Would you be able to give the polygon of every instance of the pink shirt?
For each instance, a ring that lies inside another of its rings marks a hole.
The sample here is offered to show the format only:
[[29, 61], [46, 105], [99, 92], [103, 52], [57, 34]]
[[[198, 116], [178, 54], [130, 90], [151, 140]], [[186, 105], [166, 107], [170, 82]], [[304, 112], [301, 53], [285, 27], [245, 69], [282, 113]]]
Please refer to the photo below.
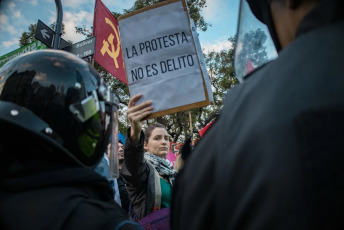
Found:
[[174, 166], [175, 161], [177, 157], [172, 151], [169, 151], [169, 153], [166, 157], [167, 160], [170, 161], [173, 165]]

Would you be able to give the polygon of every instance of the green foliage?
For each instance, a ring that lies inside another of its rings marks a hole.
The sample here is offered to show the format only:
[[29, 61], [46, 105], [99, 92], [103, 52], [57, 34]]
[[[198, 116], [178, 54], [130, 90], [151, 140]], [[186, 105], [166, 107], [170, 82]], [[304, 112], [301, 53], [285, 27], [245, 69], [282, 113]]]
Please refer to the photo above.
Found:
[[[222, 104], [226, 91], [231, 88], [238, 83], [237, 79], [234, 72], [234, 48], [231, 48], [231, 49], [218, 52], [213, 51], [205, 55], [206, 64], [208, 68], [208, 73], [210, 77], [212, 85], [215, 90], [213, 91], [214, 99], [214, 105], [216, 106], [216, 110], [219, 110], [219, 108]], [[229, 39], [232, 43], [234, 47], [234, 38]]]
[[203, 17], [202, 15], [201, 17], [201, 12], [204, 7], [206, 7], [206, 0], [187, 0], [187, 3], [189, 11], [190, 17], [194, 20], [196, 28], [201, 30], [204, 32], [207, 30], [208, 26], [212, 26], [210, 24], [206, 23]]
[[37, 26], [36, 24], [31, 24], [28, 29], [30, 31], [26, 32], [23, 32], [19, 40], [20, 47], [22, 47], [28, 44], [29, 44], [35, 40], [36, 40], [35, 38], [35, 34]]
[[75, 27], [77, 35], [78, 33], [83, 35], [87, 38], [89, 38], [93, 37], [93, 32], [92, 34], [93, 27], [91, 27], [91, 29], [86, 28], [86, 25], [83, 25], [83, 27]]
[[[206, 23], [202, 15], [201, 14], [202, 9], [207, 6], [206, 5], [206, 0], [186, 0], [190, 16], [194, 21], [195, 23], [196, 28], [201, 30], [205, 32], [210, 24]], [[145, 7], [151, 5], [161, 2], [166, 1], [164, 0], [136, 0], [133, 6], [133, 7], [124, 10], [124, 14], [127, 14]], [[118, 13], [112, 13], [114, 14], [116, 18], [120, 16], [122, 14]]]
[[[62, 23], [62, 34], [65, 34], [65, 25], [66, 24]], [[55, 29], [56, 23], [52, 23], [50, 27], [55, 31]]]

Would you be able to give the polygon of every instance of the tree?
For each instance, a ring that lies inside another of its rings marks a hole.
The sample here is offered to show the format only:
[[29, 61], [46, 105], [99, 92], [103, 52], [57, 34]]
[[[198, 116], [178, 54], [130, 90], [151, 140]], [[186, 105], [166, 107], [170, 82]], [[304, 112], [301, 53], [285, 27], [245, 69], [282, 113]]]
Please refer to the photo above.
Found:
[[[206, 5], [206, 0], [187, 0], [186, 2], [188, 7], [189, 13], [191, 18], [194, 20], [196, 28], [201, 30], [205, 32], [210, 24], [206, 23], [202, 15], [201, 14], [202, 9], [207, 6]], [[136, 0], [134, 4], [131, 8], [124, 10], [124, 14], [126, 14], [143, 8], [150, 5], [165, 1], [166, 0]], [[120, 13], [114, 13], [115, 17], [117, 17], [121, 15]]]
[[214, 101], [213, 105], [196, 109], [191, 112], [196, 115], [195, 122], [196, 128], [199, 130], [208, 124], [212, 120], [218, 116], [222, 107], [224, 98], [227, 91], [236, 85], [238, 82], [234, 72], [234, 38], [230, 38], [229, 41], [233, 44], [232, 48], [226, 50], [222, 50], [218, 52], [214, 51], [209, 52], [208, 54], [204, 54], [206, 64], [208, 71], [209, 76], [212, 84]]
[[230, 38], [229, 40], [233, 45], [231, 49], [218, 52], [213, 51], [205, 55], [206, 64], [208, 68], [208, 72], [210, 76], [212, 84], [215, 90], [213, 92], [215, 105], [220, 106], [222, 105], [225, 94], [227, 90], [231, 88], [238, 83], [237, 79], [234, 72], [234, 48], [235, 42], [234, 38]]
[[20, 47], [22, 47], [28, 44], [29, 44], [35, 40], [36, 40], [35, 38], [35, 34], [37, 26], [36, 24], [31, 24], [28, 29], [30, 31], [26, 32], [23, 32], [19, 40]]

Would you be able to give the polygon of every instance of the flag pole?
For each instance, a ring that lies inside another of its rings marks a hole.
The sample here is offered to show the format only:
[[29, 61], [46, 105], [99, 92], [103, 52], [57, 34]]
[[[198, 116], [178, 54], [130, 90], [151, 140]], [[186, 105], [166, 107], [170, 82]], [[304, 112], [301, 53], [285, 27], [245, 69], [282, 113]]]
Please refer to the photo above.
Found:
[[[97, 8], [96, 10], [97, 6], [97, 0], [95, 0], [94, 12], [93, 16], [94, 14], [93, 24], [93, 28], [92, 35], [95, 36], [95, 30], [94, 32], [95, 28], [95, 26], [96, 22], [95, 24], [96, 16]], [[94, 67], [94, 61], [95, 57], [94, 59], [95, 54], [94, 53], [91, 57], [91, 66]]]
[[188, 111], [189, 115], [190, 131], [191, 136], [193, 133], [193, 127], [192, 122], [191, 111]]

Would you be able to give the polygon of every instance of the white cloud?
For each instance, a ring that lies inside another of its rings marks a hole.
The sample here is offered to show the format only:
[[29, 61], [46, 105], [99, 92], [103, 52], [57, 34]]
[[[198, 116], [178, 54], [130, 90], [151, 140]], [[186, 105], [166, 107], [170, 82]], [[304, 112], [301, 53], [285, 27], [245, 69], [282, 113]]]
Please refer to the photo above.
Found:
[[68, 1], [63, 1], [62, 6], [65, 7], [69, 7], [73, 9], [76, 9], [81, 7], [79, 6], [85, 4], [86, 1], [84, 0], [66, 0]]
[[0, 14], [0, 28], [4, 26], [6, 23], [7, 25], [8, 19], [8, 17], [4, 14]]
[[233, 48], [233, 44], [229, 41], [227, 40], [223, 40], [221, 41], [217, 41], [214, 43], [210, 43], [202, 44], [201, 46], [205, 53], [208, 53], [212, 51], [220, 52], [222, 50], [227, 50]]
[[207, 22], [208, 19], [209, 20], [211, 20], [215, 15], [219, 8], [220, 4], [223, 1], [221, 0], [210, 0], [212, 1], [207, 1], [206, 6], [202, 11], [203, 12], [203, 16]]
[[28, 2], [30, 3], [30, 4], [34, 6], [36, 6], [38, 2], [37, 0], [32, 0]]
[[17, 30], [14, 26], [10, 25], [7, 25], [6, 29], [4, 30], [10, 33], [12, 35], [16, 35], [18, 31]]
[[223, 23], [224, 18], [228, 19], [231, 13], [230, 4], [229, 5], [229, 0], [209, 0], [211, 1], [207, 1], [206, 5], [207, 6], [202, 9], [202, 15], [204, 18], [206, 22], [212, 23], [214, 24]]
[[16, 18], [20, 18], [21, 16], [21, 11], [17, 10], [18, 11], [13, 11], [13, 14], [12, 15]]
[[[48, 22], [49, 20], [49, 24], [47, 24], [50, 28], [51, 24], [56, 23], [56, 11], [54, 10], [55, 11], [50, 10], [49, 13], [50, 16]], [[65, 18], [63, 18], [63, 23], [65, 20]], [[65, 15], [65, 12], [64, 13]]]
[[2, 42], [1, 46], [6, 47], [6, 48], [11, 46], [14, 45], [19, 45], [18, 39], [17, 38], [15, 39], [10, 41], [6, 41]]
[[124, 9], [127, 9], [133, 6], [135, 1], [135, 0], [116, 1], [111, 0], [103, 0], [104, 5], [112, 12], [115, 12], [122, 13], [123, 8]]
[[0, 16], [0, 29], [1, 33], [2, 33], [6, 32], [11, 34], [12, 35], [16, 34], [17, 32], [17, 31], [14, 26], [8, 24], [8, 17], [6, 15], [2, 14]]
[[76, 34], [75, 26], [76, 27], [81, 27], [84, 25], [88, 26], [92, 25], [93, 21], [93, 12], [92, 12], [81, 11], [77, 13], [65, 12], [64, 19], [65, 31], [65, 35], [62, 37], [66, 40], [70, 40], [74, 42], [77, 42], [85, 39], [85, 36], [80, 34]]
[[14, 9], [16, 5], [14, 4], [16, 3], [11, 2], [8, 4], [8, 8], [11, 10]]

